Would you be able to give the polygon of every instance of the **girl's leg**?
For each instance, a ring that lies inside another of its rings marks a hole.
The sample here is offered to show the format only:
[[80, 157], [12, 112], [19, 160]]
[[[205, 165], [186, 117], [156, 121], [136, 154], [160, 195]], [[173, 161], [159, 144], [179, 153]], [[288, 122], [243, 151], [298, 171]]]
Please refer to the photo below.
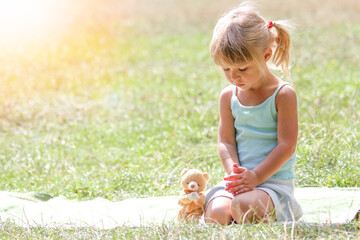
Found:
[[231, 214], [231, 203], [232, 199], [227, 197], [217, 197], [210, 201], [210, 202], [207, 207], [206, 211], [204, 215], [204, 219], [206, 223], [216, 223], [226, 226], [224, 225], [229, 225], [232, 221], [233, 220]]
[[243, 193], [239, 195], [235, 196], [231, 203], [231, 215], [234, 220], [238, 223], [250, 223], [267, 222], [270, 220], [274, 220], [275, 216], [274, 205], [269, 195], [265, 191], [255, 189], [255, 190]]

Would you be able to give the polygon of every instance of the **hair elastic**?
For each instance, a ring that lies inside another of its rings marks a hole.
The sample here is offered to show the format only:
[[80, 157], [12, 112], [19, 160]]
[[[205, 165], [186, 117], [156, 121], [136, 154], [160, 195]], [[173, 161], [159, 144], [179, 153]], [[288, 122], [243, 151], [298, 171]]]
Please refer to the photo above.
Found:
[[275, 22], [271, 21], [269, 21], [268, 24], [268, 28], [271, 29], [274, 25], [275, 27]]

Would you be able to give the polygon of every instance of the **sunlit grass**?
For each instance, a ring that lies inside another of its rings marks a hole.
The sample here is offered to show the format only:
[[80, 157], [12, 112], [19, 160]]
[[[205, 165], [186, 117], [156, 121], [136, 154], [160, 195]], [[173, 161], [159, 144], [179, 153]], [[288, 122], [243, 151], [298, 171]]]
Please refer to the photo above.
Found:
[[115, 229], [107, 230], [97, 230], [93, 228], [41, 228], [39, 227], [26, 229], [17, 227], [9, 223], [3, 223], [0, 229], [1, 236], [12, 236], [17, 239], [36, 238], [65, 239], [147, 239], [226, 239], [318, 239], [357, 239], [359, 236], [358, 229], [355, 224], [337, 225], [298, 224], [294, 226], [290, 225], [277, 224], [267, 225], [269, 224], [247, 225], [237, 225], [226, 227], [198, 224], [164, 224], [136, 227], [138, 228], [130, 228], [125, 226], [121, 226]]

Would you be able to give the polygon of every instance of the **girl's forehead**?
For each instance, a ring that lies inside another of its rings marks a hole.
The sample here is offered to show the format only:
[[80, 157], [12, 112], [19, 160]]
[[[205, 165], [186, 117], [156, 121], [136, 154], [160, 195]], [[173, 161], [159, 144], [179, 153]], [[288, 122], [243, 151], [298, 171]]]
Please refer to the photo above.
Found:
[[250, 61], [246, 62], [237, 63], [229, 65], [224, 66], [226, 65], [222, 66], [222, 67], [231, 68], [245, 68], [250, 66], [254, 64], [254, 62], [253, 61]]

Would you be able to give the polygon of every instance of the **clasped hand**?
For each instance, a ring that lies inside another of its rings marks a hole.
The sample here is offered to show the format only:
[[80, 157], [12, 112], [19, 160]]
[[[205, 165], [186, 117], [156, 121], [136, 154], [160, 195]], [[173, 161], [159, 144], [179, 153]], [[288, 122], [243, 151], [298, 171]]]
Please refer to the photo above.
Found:
[[253, 171], [239, 166], [235, 163], [233, 167], [232, 173], [224, 178], [225, 181], [229, 181], [226, 184], [225, 190], [233, 194], [233, 196], [239, 195], [239, 194], [254, 190], [255, 188], [258, 184], [258, 179], [256, 173]]

